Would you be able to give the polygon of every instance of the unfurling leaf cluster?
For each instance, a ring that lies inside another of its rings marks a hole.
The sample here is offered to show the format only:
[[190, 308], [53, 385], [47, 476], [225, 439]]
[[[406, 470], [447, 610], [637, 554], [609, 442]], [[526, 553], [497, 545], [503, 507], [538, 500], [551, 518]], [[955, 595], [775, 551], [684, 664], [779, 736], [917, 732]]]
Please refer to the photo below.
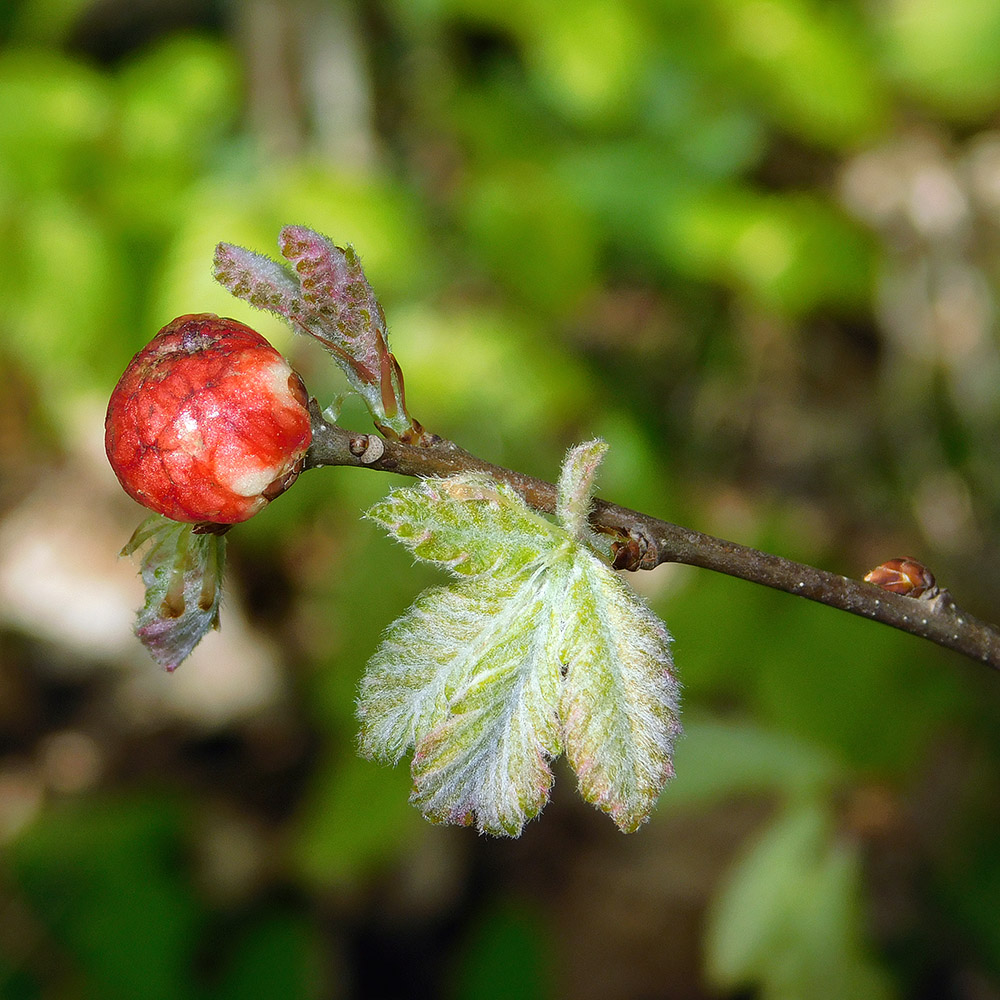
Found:
[[326, 237], [303, 226], [285, 226], [279, 236], [279, 249], [291, 266], [291, 270], [258, 253], [226, 243], [217, 244], [214, 260], [214, 277], [235, 296], [287, 319], [295, 330], [317, 339], [336, 359], [352, 387], [364, 399], [378, 429], [388, 436], [412, 443], [421, 443], [424, 429], [407, 414], [402, 372], [389, 348], [385, 315], [364, 273], [358, 255], [351, 246], [339, 247]]
[[221, 534], [195, 532], [195, 525], [170, 520], [156, 513], [141, 524], [122, 551], [122, 555], [130, 555], [147, 545], [142, 559], [141, 574], [146, 590], [145, 605], [136, 613], [135, 634], [158, 663], [169, 671], [174, 670], [190, 653], [207, 632], [218, 628], [225, 557], [226, 538]]
[[367, 513], [420, 559], [446, 567], [457, 579], [452, 585], [427, 591], [389, 629], [370, 663], [360, 690], [361, 752], [369, 757], [394, 764], [413, 747], [411, 799], [431, 821], [477, 826], [482, 832], [515, 836], [546, 804], [552, 782], [551, 762], [564, 752], [578, 777], [582, 796], [609, 815], [623, 831], [633, 831], [648, 817], [665, 782], [672, 776], [672, 745], [679, 732], [678, 697], [666, 628], [587, 543], [586, 517], [593, 475], [607, 445], [597, 441], [576, 447], [568, 455], [559, 484], [558, 524], [536, 513], [507, 485], [474, 474], [430, 481], [394, 491]]

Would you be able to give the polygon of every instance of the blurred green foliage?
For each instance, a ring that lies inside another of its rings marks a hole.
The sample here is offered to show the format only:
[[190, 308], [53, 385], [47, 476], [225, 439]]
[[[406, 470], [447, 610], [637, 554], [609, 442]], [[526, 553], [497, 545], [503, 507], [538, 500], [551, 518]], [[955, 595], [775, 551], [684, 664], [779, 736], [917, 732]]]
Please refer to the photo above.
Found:
[[[219, 239], [269, 251], [283, 223], [302, 223], [357, 246], [385, 308], [415, 416], [484, 457], [551, 478], [567, 445], [599, 432], [612, 445], [600, 482], [605, 497], [856, 576], [891, 555], [920, 556], [973, 612], [1000, 617], [1000, 352], [994, 327], [1000, 260], [1000, 14], [987, 2], [767, 0], [388, 0], [228, 5], [19, 0], [0, 14], [0, 302], [0, 525], [34, 500], [20, 488], [72, 466], [80, 412], [99, 410], [130, 355], [177, 313], [215, 310], [253, 324], [291, 355], [322, 401], [343, 389], [322, 355], [212, 284], [209, 261]], [[997, 679], [908, 636], [708, 573], [668, 569], [636, 581], [674, 632], [689, 721], [674, 780], [649, 827], [625, 842], [576, 799], [564, 772], [549, 810], [514, 845], [429, 827], [405, 804], [408, 777], [355, 759], [353, 705], [357, 680], [384, 627], [432, 579], [357, 516], [389, 486], [372, 473], [340, 470], [309, 474], [265, 514], [232, 534], [233, 583], [289, 687], [257, 716], [203, 730], [168, 716], [130, 722], [121, 695], [144, 662], [60, 643], [0, 609], [0, 997], [598, 996], [595, 955], [626, 996], [983, 997], [1000, 991], [1000, 760]], [[71, 792], [44, 785], [45, 747], [63, 732], [87, 733], [105, 762], [99, 777]], [[636, 871], [606, 898], [579, 896], [597, 871]], [[110, 490], [97, 502], [78, 479], [71, 489], [129, 536]], [[657, 962], [668, 938], [691, 946], [666, 974]], [[718, 847], [681, 873], [675, 860], [704, 842]], [[223, 813], [241, 834], [206, 833], [205, 819]], [[598, 934], [593, 916], [603, 908], [626, 916]]]

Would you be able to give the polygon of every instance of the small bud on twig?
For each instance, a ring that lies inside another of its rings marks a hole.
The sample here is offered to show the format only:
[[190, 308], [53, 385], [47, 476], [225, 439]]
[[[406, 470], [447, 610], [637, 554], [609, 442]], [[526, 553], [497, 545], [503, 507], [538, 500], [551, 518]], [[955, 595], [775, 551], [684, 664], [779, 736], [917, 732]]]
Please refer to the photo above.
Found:
[[941, 593], [933, 575], [927, 567], [912, 558], [895, 558], [882, 563], [865, 575], [864, 580], [885, 590], [902, 595], [929, 601]]

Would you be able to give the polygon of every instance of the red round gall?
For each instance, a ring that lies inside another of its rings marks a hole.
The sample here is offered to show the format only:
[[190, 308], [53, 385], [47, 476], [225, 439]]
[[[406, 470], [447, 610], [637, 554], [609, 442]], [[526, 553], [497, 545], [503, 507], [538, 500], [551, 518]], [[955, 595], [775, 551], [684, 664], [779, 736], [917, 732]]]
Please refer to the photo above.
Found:
[[111, 395], [105, 423], [105, 448], [112, 467], [126, 492], [144, 506], [176, 521], [229, 525], [249, 519], [297, 479], [312, 438], [307, 393], [300, 377], [263, 337], [240, 322], [210, 314], [183, 315], [165, 326], [132, 360]]

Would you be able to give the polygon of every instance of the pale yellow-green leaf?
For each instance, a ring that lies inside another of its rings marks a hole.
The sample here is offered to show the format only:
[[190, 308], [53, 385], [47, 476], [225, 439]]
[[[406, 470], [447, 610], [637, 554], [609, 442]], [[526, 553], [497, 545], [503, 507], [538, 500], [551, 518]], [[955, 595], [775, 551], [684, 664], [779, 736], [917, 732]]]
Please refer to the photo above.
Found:
[[367, 516], [380, 524], [422, 560], [439, 564], [462, 576], [507, 575], [517, 572], [541, 554], [563, 540], [563, 533], [543, 517], [531, 511], [511, 487], [482, 476], [466, 475], [442, 479], [429, 479], [414, 487], [396, 489], [368, 511]]
[[555, 708], [559, 675], [547, 645], [545, 578], [537, 572], [498, 587], [482, 588], [471, 582], [426, 592], [390, 630], [371, 662], [360, 692], [361, 750], [364, 755], [395, 762], [408, 747], [415, 745], [413, 802], [433, 821], [476, 825], [486, 833], [518, 835], [525, 820], [536, 814], [546, 802], [552, 776], [547, 762], [561, 751]]
[[607, 813], [623, 831], [632, 832], [647, 819], [666, 781], [673, 775], [672, 754], [674, 741], [679, 732], [678, 709], [679, 688], [673, 675], [669, 632], [617, 575], [582, 547], [574, 556], [561, 609], [564, 630], [559, 653], [565, 674], [559, 707], [568, 759], [578, 775], [582, 797]]
[[623, 831], [634, 830], [647, 818], [672, 770], [671, 752], [678, 731], [677, 691], [666, 628], [588, 545], [586, 523], [593, 476], [605, 446], [596, 440], [569, 452], [559, 484], [559, 526], [532, 512], [513, 489], [479, 476], [460, 476], [396, 490], [368, 513], [422, 559], [443, 565], [465, 579], [449, 587], [426, 591], [388, 631], [370, 663], [360, 688], [361, 753], [394, 764], [412, 746], [413, 801], [430, 821], [476, 826], [483, 832], [516, 836], [547, 800], [552, 779], [550, 761], [566, 748], [585, 798], [610, 815]]

